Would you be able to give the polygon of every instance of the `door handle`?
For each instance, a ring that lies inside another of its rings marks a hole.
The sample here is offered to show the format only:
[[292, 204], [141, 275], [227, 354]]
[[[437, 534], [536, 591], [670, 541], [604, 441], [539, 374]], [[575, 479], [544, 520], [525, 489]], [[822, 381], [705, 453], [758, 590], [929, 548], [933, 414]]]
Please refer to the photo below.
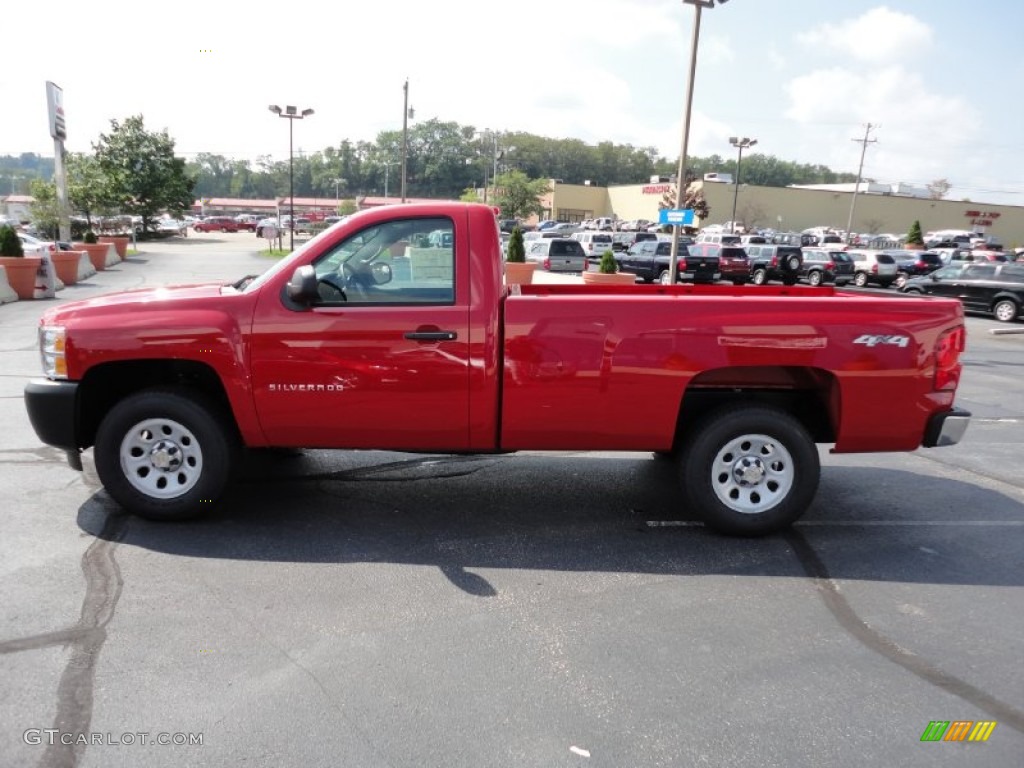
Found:
[[454, 331], [435, 330], [437, 331], [422, 331], [406, 332], [403, 337], [408, 340], [423, 341], [453, 341], [457, 339], [457, 333]]

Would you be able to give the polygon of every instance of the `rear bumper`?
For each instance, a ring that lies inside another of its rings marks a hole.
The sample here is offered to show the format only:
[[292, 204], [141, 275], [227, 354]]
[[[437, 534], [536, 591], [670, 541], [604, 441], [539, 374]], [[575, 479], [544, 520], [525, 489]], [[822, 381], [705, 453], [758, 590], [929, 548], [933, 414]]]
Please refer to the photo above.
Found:
[[957, 444], [962, 438], [968, 426], [971, 415], [968, 411], [955, 407], [950, 411], [933, 414], [929, 420], [925, 430], [924, 438], [922, 442], [922, 447], [942, 447]]

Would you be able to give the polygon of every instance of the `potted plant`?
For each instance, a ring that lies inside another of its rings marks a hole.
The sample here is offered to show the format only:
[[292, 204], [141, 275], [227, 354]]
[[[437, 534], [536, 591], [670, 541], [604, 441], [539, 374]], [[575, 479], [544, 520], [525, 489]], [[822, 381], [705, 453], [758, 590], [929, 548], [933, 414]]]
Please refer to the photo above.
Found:
[[82, 243], [75, 243], [74, 245], [77, 250], [86, 251], [93, 266], [96, 270], [105, 270], [107, 263], [107, 258], [108, 252], [112, 244], [108, 243], [100, 243], [95, 233], [91, 229], [84, 234]]
[[526, 262], [524, 241], [520, 228], [516, 227], [511, 233], [505, 266], [505, 280], [507, 285], [520, 284], [531, 284], [537, 264], [532, 262]]
[[635, 284], [636, 275], [630, 273], [620, 272], [612, 250], [608, 249], [602, 255], [597, 272], [583, 272], [583, 279], [585, 283], [598, 284]]
[[5, 225], [0, 228], [0, 266], [4, 267], [8, 283], [21, 300], [34, 299], [37, 273], [42, 260], [39, 256], [25, 256], [21, 241], [13, 227]]
[[919, 221], [915, 220], [909, 231], [905, 244], [905, 248], [909, 250], [924, 250], [925, 246], [921, 225]]

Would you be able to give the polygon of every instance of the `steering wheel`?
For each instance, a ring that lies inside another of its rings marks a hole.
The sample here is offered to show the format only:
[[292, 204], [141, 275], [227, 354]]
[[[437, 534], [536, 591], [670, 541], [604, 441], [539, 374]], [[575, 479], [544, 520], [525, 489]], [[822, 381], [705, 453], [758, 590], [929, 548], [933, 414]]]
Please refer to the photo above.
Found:
[[335, 303], [348, 300], [346, 290], [348, 282], [345, 275], [335, 272], [331, 272], [324, 275], [318, 279], [317, 284], [318, 292], [322, 301], [329, 303]]

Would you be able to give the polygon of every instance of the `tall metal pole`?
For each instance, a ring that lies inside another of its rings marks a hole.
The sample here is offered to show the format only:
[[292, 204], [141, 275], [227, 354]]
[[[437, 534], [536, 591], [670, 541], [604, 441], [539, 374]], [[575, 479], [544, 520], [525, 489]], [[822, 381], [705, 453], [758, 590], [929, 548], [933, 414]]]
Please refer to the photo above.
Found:
[[735, 233], [735, 226], [740, 180], [741, 165], [743, 150], [757, 144], [757, 139], [731, 137], [730, 142], [733, 146], [737, 147], [739, 152], [737, 161], [734, 197], [730, 227], [730, 233]]
[[294, 119], [289, 119], [289, 159], [290, 157], [289, 168], [290, 194], [289, 198], [290, 206], [290, 224], [289, 228], [290, 234], [290, 250], [294, 252], [294, 232], [295, 226], [294, 203], [294, 182], [293, 143], [293, 133]]
[[[676, 194], [676, 207], [682, 207], [686, 188], [685, 174], [691, 118], [691, 111], [693, 95], [702, 6], [698, 4], [695, 8], [694, 23], [691, 42], [691, 48], [684, 116], [684, 122], [681, 149], [677, 173]], [[669, 277], [670, 284], [674, 284], [677, 279], [678, 271], [677, 266], [679, 247], [680, 225], [674, 224], [672, 230], [673, 235], [670, 254]]]
[[401, 180], [401, 202], [406, 203], [407, 185], [407, 165], [408, 143], [408, 92], [409, 86], [408, 79], [406, 79], [403, 88], [404, 95], [403, 112], [402, 147]]
[[852, 139], [853, 141], [862, 143], [862, 149], [858, 171], [857, 180], [853, 194], [846, 232], [846, 240], [848, 244], [852, 242], [852, 226], [859, 187], [862, 179], [862, 172], [868, 143], [875, 143], [877, 139], [869, 139], [870, 132], [875, 127], [870, 122], [866, 126], [865, 134], [863, 139]]

